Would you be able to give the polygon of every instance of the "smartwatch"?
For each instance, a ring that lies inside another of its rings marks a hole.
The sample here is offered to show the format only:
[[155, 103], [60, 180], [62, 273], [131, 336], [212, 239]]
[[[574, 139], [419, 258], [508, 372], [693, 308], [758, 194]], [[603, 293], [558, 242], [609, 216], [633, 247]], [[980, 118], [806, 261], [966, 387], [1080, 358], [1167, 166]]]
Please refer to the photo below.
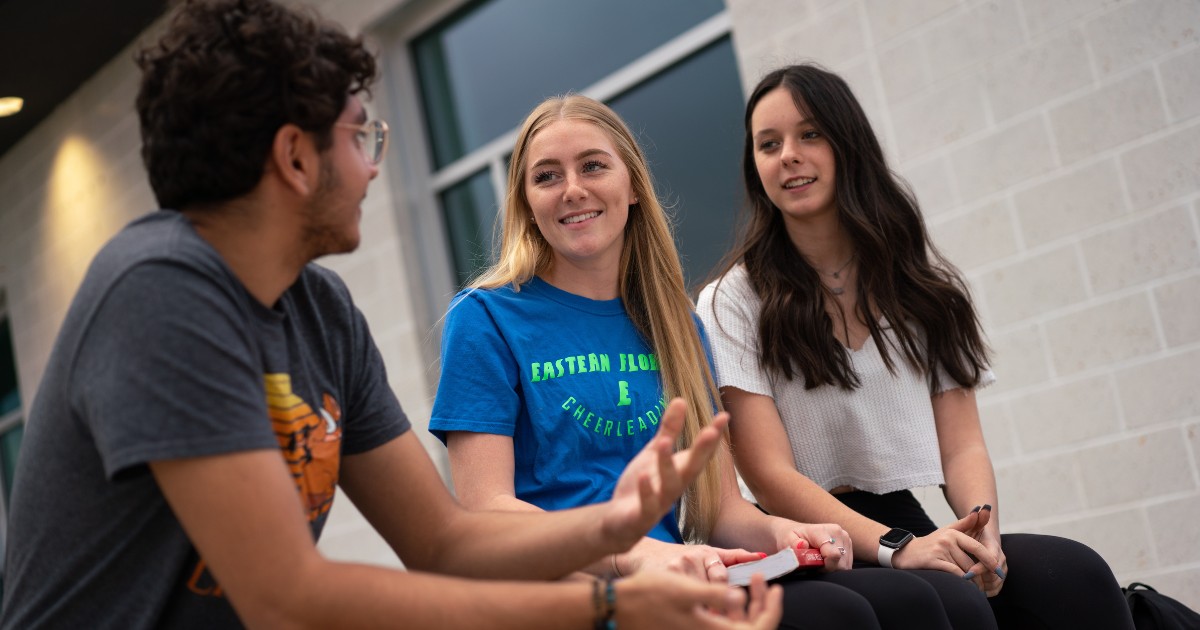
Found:
[[878, 556], [877, 559], [880, 566], [888, 568], [893, 568], [892, 563], [892, 556], [912, 540], [914, 536], [911, 532], [898, 528], [894, 528], [879, 538]]

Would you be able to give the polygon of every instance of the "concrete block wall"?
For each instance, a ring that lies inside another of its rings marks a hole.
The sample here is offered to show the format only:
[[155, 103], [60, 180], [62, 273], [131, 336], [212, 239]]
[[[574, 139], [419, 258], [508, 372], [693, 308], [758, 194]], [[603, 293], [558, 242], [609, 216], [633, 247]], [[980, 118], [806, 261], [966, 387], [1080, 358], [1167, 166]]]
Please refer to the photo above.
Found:
[[[992, 343], [999, 382], [979, 395], [983, 425], [998, 477], [1003, 530], [1057, 534], [1086, 542], [1106, 557], [1121, 583], [1143, 580], [1200, 610], [1200, 319], [1200, 3], [1187, 0], [729, 0], [736, 49], [747, 91], [764, 72], [786, 63], [815, 60], [845, 76], [865, 106], [895, 168], [914, 186], [936, 244], [967, 276]], [[920, 498], [943, 523], [952, 518], [938, 490], [929, 488]]]

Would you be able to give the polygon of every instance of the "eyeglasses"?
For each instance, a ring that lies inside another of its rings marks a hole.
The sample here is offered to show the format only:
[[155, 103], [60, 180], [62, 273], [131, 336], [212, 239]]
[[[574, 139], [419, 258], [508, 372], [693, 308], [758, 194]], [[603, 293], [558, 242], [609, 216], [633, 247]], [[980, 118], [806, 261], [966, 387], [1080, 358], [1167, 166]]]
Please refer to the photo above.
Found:
[[333, 126], [356, 130], [355, 139], [366, 160], [373, 165], [378, 165], [383, 159], [385, 155], [388, 141], [389, 129], [386, 122], [379, 120], [372, 120], [360, 125], [349, 123], [337, 122]]

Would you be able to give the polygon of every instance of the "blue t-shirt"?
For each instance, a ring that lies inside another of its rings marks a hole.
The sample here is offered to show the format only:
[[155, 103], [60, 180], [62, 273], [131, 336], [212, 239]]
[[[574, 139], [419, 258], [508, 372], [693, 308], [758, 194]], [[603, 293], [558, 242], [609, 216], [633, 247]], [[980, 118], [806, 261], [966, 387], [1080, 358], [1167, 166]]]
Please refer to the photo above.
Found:
[[[656, 433], [664, 406], [658, 361], [625, 312], [621, 299], [597, 301], [565, 292], [536, 277], [516, 291], [510, 288], [463, 290], [453, 301], [444, 323], [441, 377], [429, 427], [443, 442], [447, 431], [467, 431], [505, 435], [513, 438], [515, 497], [550, 511], [608, 501], [625, 466]], [[668, 542], [682, 542], [674, 509], [647, 535]]]

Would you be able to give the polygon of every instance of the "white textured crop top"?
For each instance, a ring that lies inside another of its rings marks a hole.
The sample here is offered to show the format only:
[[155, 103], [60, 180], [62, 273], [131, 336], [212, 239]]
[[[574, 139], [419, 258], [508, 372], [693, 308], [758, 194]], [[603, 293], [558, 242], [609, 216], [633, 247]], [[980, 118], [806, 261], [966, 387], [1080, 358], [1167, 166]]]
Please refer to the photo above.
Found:
[[[896, 351], [891, 354], [897, 373], [890, 373], [871, 336], [859, 351], [850, 350], [851, 365], [862, 385], [851, 392], [829, 384], [806, 391], [800, 374], [789, 380], [766, 373], [759, 363], [757, 323], [762, 304], [750, 284], [744, 266], [737, 265], [721, 280], [705, 287], [698, 298], [698, 310], [711, 342], [718, 387], [729, 386], [773, 398], [785, 428], [797, 470], [827, 490], [846, 485], [877, 494], [944, 483], [928, 380]], [[945, 371], [939, 375], [940, 392], [960, 387]], [[990, 385], [996, 376], [988, 369], [978, 387]], [[895, 348], [895, 339], [888, 327], [884, 335]], [[755, 420], [732, 418], [732, 422]]]

